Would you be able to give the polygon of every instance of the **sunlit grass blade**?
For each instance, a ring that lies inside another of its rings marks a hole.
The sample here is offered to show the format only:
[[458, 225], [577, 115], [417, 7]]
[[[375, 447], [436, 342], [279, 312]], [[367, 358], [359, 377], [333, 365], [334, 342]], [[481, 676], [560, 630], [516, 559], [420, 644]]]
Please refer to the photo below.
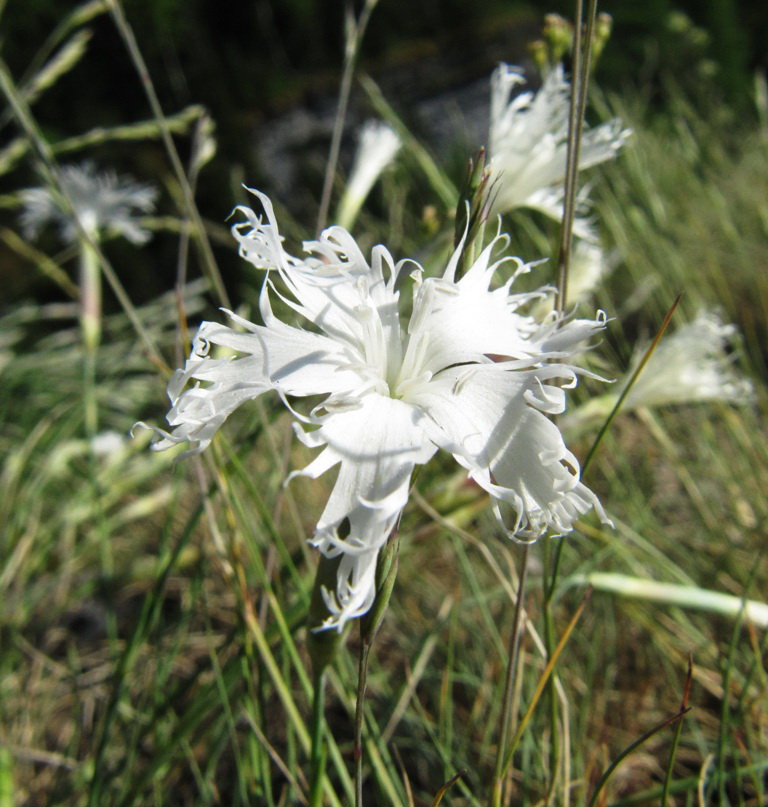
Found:
[[652, 342], [649, 346], [640, 362], [621, 393], [612, 410], [601, 427], [582, 465], [582, 475], [586, 472], [603, 438], [620, 409], [625, 399], [659, 343], [682, 297], [682, 292], [677, 295], [664, 319]]
[[537, 684], [536, 688], [526, 711], [519, 723], [515, 733], [511, 740], [506, 755], [502, 776], [505, 776], [512, 762], [514, 754], [526, 728], [531, 719], [551, 675], [554, 670], [558, 660], [583, 612], [589, 600], [590, 592], [588, 591], [577, 608], [565, 629], [563, 634], [548, 661]]
[[133, 31], [124, 13], [120, 0], [105, 0], [138, 74], [160, 131], [165, 148], [172, 165], [175, 177], [182, 192], [184, 210], [191, 223], [195, 240], [201, 252], [203, 268], [222, 305], [227, 308], [232, 307], [197, 207], [194, 198], [192, 190], [177, 149], [173, 141], [166, 117], [163, 111], [147, 66], [145, 62]]
[[[661, 807], [666, 807], [672, 781], [674, 765], [682, 731], [683, 721], [679, 720], [676, 725], [675, 732], [667, 766], [661, 800]], [[693, 657], [689, 656], [688, 670], [684, 687], [680, 710], [682, 712], [687, 708], [693, 676]]]
[[623, 597], [632, 598], [673, 606], [700, 610], [737, 619], [743, 618], [762, 628], [768, 627], [768, 604], [698, 587], [662, 582], [615, 573], [592, 572], [588, 574], [572, 576], [563, 582], [564, 586], [577, 585], [589, 585], [597, 591], [609, 592]]
[[656, 734], [665, 728], [680, 720], [690, 711], [692, 707], [688, 707], [667, 718], [644, 734], [624, 749], [608, 767], [602, 775], [591, 795], [588, 805], [588, 807], [592, 807], [597, 803], [597, 799], [600, 793], [616, 769], [623, 761], [648, 740]]
[[452, 777], [439, 790], [432, 804], [432, 807], [438, 807], [441, 802], [443, 797], [454, 784], [462, 777], [466, 774], [467, 771], [461, 770]]

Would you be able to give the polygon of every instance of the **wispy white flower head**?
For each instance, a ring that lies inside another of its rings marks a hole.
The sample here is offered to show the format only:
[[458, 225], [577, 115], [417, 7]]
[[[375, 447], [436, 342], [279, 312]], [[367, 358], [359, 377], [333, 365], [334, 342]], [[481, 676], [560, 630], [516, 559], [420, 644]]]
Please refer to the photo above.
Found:
[[[489, 139], [490, 162], [493, 181], [493, 212], [502, 213], [521, 207], [535, 208], [558, 221], [562, 220], [567, 152], [568, 118], [571, 87], [564, 75], [562, 65], [558, 65], [548, 74], [539, 90], [522, 92], [511, 98], [514, 88], [526, 83], [522, 69], [501, 63], [493, 73], [491, 81], [491, 117]], [[630, 134], [630, 130], [622, 130], [620, 120], [615, 119], [591, 129], [584, 128], [581, 144], [579, 168], [583, 170], [614, 157]], [[579, 195], [579, 211], [573, 232], [588, 239], [592, 237], [588, 220], [583, 216], [588, 206], [586, 190]]]
[[[567, 307], [571, 307], [580, 304], [588, 306], [594, 293], [602, 281], [613, 268], [614, 262], [597, 243], [583, 239], [576, 239], [570, 258], [567, 289]], [[554, 299], [550, 297], [539, 303], [535, 309], [535, 315], [539, 315], [550, 311], [554, 308]]]
[[[727, 348], [738, 332], [734, 325], [724, 325], [716, 313], [703, 311], [692, 323], [682, 326], [669, 336], [662, 338], [624, 400], [620, 411], [628, 412], [644, 407], [653, 407], [714, 401], [721, 401], [736, 404], [748, 404], [754, 400], [754, 388], [749, 380], [740, 376], [733, 366], [734, 356]], [[559, 424], [565, 434], [575, 436], [607, 418], [618, 402], [621, 392], [632, 377], [647, 350], [648, 345], [640, 345], [635, 351], [628, 370], [624, 377], [616, 386], [616, 391], [594, 397], [560, 419]]]
[[[348, 231], [334, 226], [303, 246], [309, 257], [297, 258], [285, 252], [269, 198], [254, 190], [265, 210], [265, 219], [240, 206], [246, 220], [232, 227], [242, 257], [268, 273], [259, 302], [263, 326], [226, 312], [244, 333], [215, 322], [202, 323], [184, 369], [178, 370], [167, 387], [172, 406], [167, 418], [172, 431], [155, 430], [155, 451], [189, 441], [195, 454], [206, 447], [226, 418], [241, 404], [271, 389], [279, 393], [296, 418], [297, 438], [321, 453], [305, 468], [292, 474], [315, 478], [338, 465], [339, 474], [311, 542], [328, 558], [341, 557], [335, 592], [324, 591], [330, 616], [325, 626], [341, 629], [348, 620], [365, 614], [374, 601], [376, 559], [406, 503], [412, 471], [441, 448], [449, 452], [491, 496], [501, 521], [500, 505], [508, 504], [516, 515], [507, 533], [518, 541], [531, 541], [549, 530], [562, 534], [571, 530], [574, 520], [593, 507], [606, 519], [597, 497], [579, 480], [579, 465], [549, 416], [564, 411], [566, 389], [576, 385], [578, 368], [569, 362], [605, 324], [604, 314], [588, 321], [552, 315], [539, 323], [519, 309], [545, 293], [512, 294], [514, 277], [530, 268], [515, 258], [494, 257], [509, 239], [498, 235], [460, 280], [455, 278], [461, 245], [439, 277], [425, 277], [423, 268], [407, 260], [396, 263], [384, 246], [374, 246], [369, 264]], [[397, 280], [405, 265], [412, 265], [413, 307], [409, 321], [401, 321]], [[279, 320], [272, 311], [271, 297], [276, 294], [315, 330], [304, 330]], [[323, 402], [302, 415], [288, 404], [288, 398], [325, 395]], [[238, 357], [212, 358], [213, 345], [235, 352]], [[512, 268], [499, 288], [490, 288], [495, 273]]]
[[[718, 400], [744, 404], [753, 398], [754, 392], [751, 382], [739, 376], [733, 366], [734, 356], [728, 354], [728, 345], [737, 333], [735, 326], [724, 324], [714, 312], [702, 311], [694, 321], [679, 328], [670, 336], [662, 339], [624, 401], [627, 408]], [[639, 363], [646, 349], [636, 351], [629, 376]]]
[[401, 137], [385, 122], [370, 120], [361, 127], [357, 152], [348, 183], [340, 203], [338, 214], [339, 225], [347, 228], [351, 225], [374, 184], [382, 173], [394, 160], [402, 145]]
[[587, 301], [595, 292], [603, 281], [614, 267], [615, 263], [604, 251], [599, 244], [578, 238], [574, 245], [569, 264], [568, 285], [568, 305]]
[[[153, 187], [118, 176], [113, 172], [98, 172], [93, 163], [88, 161], [78, 165], [66, 165], [60, 170], [62, 189], [72, 205], [83, 228], [90, 234], [95, 236], [101, 231], [111, 231], [121, 235], [136, 245], [144, 243], [150, 238], [149, 232], [139, 226], [135, 217], [137, 211], [145, 214], [153, 211], [157, 190]], [[62, 210], [48, 189], [44, 187], [22, 190], [21, 196], [24, 207], [20, 219], [26, 237], [33, 238], [49, 223], [58, 225], [63, 242], [74, 243], [78, 240], [78, 229], [69, 212]]]
[[126, 435], [112, 430], [107, 430], [94, 435], [90, 442], [90, 448], [95, 456], [109, 459], [113, 458], [125, 449], [127, 439]]

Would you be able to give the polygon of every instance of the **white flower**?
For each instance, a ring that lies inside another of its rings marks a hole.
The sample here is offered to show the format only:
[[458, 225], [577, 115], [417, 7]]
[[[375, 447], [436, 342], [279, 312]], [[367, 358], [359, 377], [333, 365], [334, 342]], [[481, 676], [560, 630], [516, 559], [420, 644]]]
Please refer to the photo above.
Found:
[[394, 160], [402, 144], [401, 138], [390, 126], [383, 122], [372, 120], [365, 123], [360, 131], [358, 148], [348, 183], [340, 203], [337, 218], [340, 226], [347, 228], [352, 225], [360, 208], [365, 201], [372, 187], [382, 173]]
[[[134, 244], [144, 244], [150, 237], [149, 233], [139, 226], [134, 216], [135, 210], [146, 214], [153, 210], [157, 191], [152, 186], [141, 184], [119, 177], [113, 172], [98, 172], [92, 162], [88, 161], [78, 165], [68, 165], [61, 168], [61, 183], [64, 194], [69, 200], [82, 226], [90, 235], [95, 236], [102, 230], [112, 231], [123, 236]], [[22, 190], [21, 196], [24, 207], [21, 216], [21, 222], [26, 238], [35, 238], [48, 222], [58, 225], [62, 239], [68, 243], [78, 242], [78, 230], [70, 214], [61, 209], [47, 188], [41, 187]]]
[[[502, 213], [521, 207], [535, 208], [558, 221], [562, 219], [567, 152], [568, 121], [571, 87], [564, 77], [562, 66], [558, 65], [547, 76], [538, 92], [527, 91], [510, 98], [514, 87], [526, 83], [521, 69], [500, 63], [491, 78], [491, 118], [489, 140], [489, 150], [492, 175], [493, 212]], [[614, 157], [630, 134], [630, 130], [622, 130], [618, 118], [592, 129], [584, 128], [581, 144], [579, 170], [585, 169]], [[577, 216], [574, 232], [582, 237], [592, 238], [589, 222], [583, 216]], [[585, 190], [579, 196], [579, 212], [585, 213], [588, 202]]]
[[[622, 403], [621, 412], [630, 412], [642, 407], [651, 407], [712, 401], [718, 400], [735, 404], [747, 404], [754, 400], [753, 383], [737, 374], [733, 367], [734, 356], [728, 354], [728, 344], [737, 333], [735, 326], [723, 324], [716, 314], [704, 311], [699, 314], [694, 322], [684, 325], [668, 337], [662, 338]], [[622, 391], [632, 377], [647, 350], [648, 345], [640, 345], [635, 351], [628, 371], [616, 387], [617, 391], [594, 397], [566, 415], [558, 423], [565, 434], [574, 437], [605, 420], [616, 406]]]
[[600, 245], [579, 238], [575, 243], [570, 259], [567, 292], [569, 306], [578, 303], [584, 302], [593, 295], [601, 283], [615, 266], [614, 260], [605, 253]]
[[[292, 474], [315, 478], [338, 465], [339, 474], [311, 542], [328, 558], [341, 556], [336, 591], [324, 593], [331, 615], [325, 626], [341, 629], [349, 619], [363, 615], [374, 602], [376, 558], [406, 504], [413, 466], [427, 462], [440, 447], [449, 452], [492, 497], [500, 520], [500, 505], [509, 504], [516, 514], [509, 536], [529, 542], [548, 531], [569, 532], [575, 519], [593, 507], [606, 520], [598, 499], [579, 479], [579, 466], [549, 416], [565, 410], [565, 389], [576, 385], [578, 369], [567, 361], [604, 326], [605, 316], [580, 321], [551, 315], [542, 324], [519, 312], [520, 307], [544, 293], [511, 294], [512, 280], [530, 267], [513, 258], [494, 259], [498, 247], [507, 244], [507, 236], [497, 236], [459, 281], [455, 276], [461, 246], [440, 277], [427, 277], [417, 264], [412, 272], [413, 312], [407, 324], [400, 321], [398, 278], [408, 260], [396, 264], [384, 246], [375, 246], [369, 264], [348, 231], [332, 226], [316, 241], [305, 243], [306, 259], [285, 253], [269, 199], [255, 190], [267, 214], [264, 221], [246, 207], [237, 208], [247, 219], [232, 228], [242, 256], [258, 268], [269, 270], [260, 299], [262, 326], [226, 312], [245, 333], [215, 322], [202, 323], [185, 367], [169, 383], [171, 433], [155, 429], [155, 451], [189, 440], [194, 454], [205, 448], [229, 414], [243, 403], [271, 389], [279, 393], [297, 419], [295, 430], [302, 443], [322, 451], [307, 467]], [[274, 293], [317, 330], [303, 330], [278, 320], [270, 304]], [[309, 413], [297, 413], [287, 398], [326, 395]], [[511, 265], [517, 269], [498, 288], [490, 289], [495, 272]], [[212, 345], [237, 353], [237, 358], [211, 358]]]
[[127, 436], [112, 430], [97, 433], [90, 441], [90, 449], [95, 456], [107, 459], [114, 459], [126, 448]]
[[[586, 305], [602, 281], [613, 270], [615, 263], [615, 257], [607, 256], [599, 244], [583, 239], [576, 239], [570, 258], [567, 289], [567, 307]], [[537, 317], [554, 309], [554, 298], [548, 297], [537, 305], [533, 311]]]
[[[651, 406], [719, 400], [735, 403], [745, 403], [753, 399], [754, 391], [751, 383], [737, 374], [732, 365], [734, 357], [728, 355], [727, 346], [737, 332], [735, 326], [724, 324], [715, 313], [702, 311], [694, 321], [679, 328], [670, 336], [661, 340], [625, 400], [625, 407], [632, 410], [640, 406]], [[646, 349], [636, 350], [628, 377], [633, 373]]]

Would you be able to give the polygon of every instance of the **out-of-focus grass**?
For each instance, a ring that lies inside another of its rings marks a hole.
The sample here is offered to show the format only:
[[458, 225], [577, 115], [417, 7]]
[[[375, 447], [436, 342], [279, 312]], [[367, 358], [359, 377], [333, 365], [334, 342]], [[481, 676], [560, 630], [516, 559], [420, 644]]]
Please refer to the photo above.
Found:
[[[282, 483], [288, 470], [308, 463], [309, 452], [293, 442], [289, 419], [267, 398], [236, 413], [207, 454], [174, 467], [167, 456], [148, 453], [146, 433], [128, 441], [128, 429], [140, 417], [159, 424], [164, 413], [164, 383], [124, 316], [107, 317], [97, 371], [101, 431], [114, 433], [97, 448], [84, 441], [79, 338], [72, 307], [29, 304], [0, 320], [0, 641], [0, 778], [13, 803], [90, 805], [305, 804], [311, 695], [303, 625], [316, 558], [305, 544], [330, 489], [330, 481]], [[609, 571], [763, 599], [768, 588], [765, 538], [768, 455], [765, 419], [768, 223], [766, 134], [752, 125], [703, 117], [678, 92], [674, 114], [652, 116], [629, 98], [620, 113], [635, 130], [634, 141], [596, 184], [596, 218], [621, 260], [598, 294], [598, 303], [616, 318], [597, 357], [606, 372], [622, 373], [636, 339], [654, 331], [677, 292], [686, 291], [680, 317], [691, 317], [700, 306], [719, 306], [744, 332], [744, 370], [754, 379], [758, 397], [755, 406], [700, 405], [618, 416], [588, 476], [615, 521], [615, 530], [588, 522], [564, 542], [554, 603], [556, 633], [562, 631], [584, 594], [571, 580], [595, 571]], [[501, 538], [480, 492], [444, 457], [424, 469], [403, 519], [400, 572], [390, 610], [374, 646], [366, 718], [367, 804], [429, 803], [444, 782], [466, 768], [442, 803], [484, 805], [493, 769], [507, 644], [514, 603], [516, 548]], [[768, 757], [766, 635], [747, 622], [595, 592], [558, 665], [555, 708], [541, 703], [515, 757], [516, 803], [585, 804], [604, 769], [629, 745], [679, 708], [690, 653], [694, 659], [694, 684], [672, 771], [673, 803], [765, 804]], [[329, 681], [329, 804], [350, 803], [356, 636], [354, 629]], [[666, 729], [625, 760], [606, 786], [606, 804], [658, 803], [674, 737]], [[540, 544], [532, 558], [519, 703], [523, 712], [545, 665], [543, 613], [546, 557]], [[435, 228], [421, 211], [408, 214], [407, 171], [384, 184], [384, 202], [392, 218], [383, 225], [364, 215], [365, 226], [396, 229], [401, 253], [427, 258]], [[175, 298], [171, 295], [136, 312], [169, 362], [177, 340]], [[183, 307], [191, 321], [204, 315], [200, 287], [190, 288]], [[583, 434], [572, 448], [583, 458], [594, 435]], [[533, 226], [520, 244], [545, 241]]]

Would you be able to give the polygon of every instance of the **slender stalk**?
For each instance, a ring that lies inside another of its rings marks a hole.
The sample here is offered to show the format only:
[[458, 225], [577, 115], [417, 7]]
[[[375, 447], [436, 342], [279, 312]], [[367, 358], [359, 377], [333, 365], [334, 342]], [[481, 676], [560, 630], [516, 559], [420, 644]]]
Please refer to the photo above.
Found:
[[610, 777], [622, 761], [649, 739], [663, 729], [676, 721], [680, 720], [689, 712], [691, 707], [689, 707], [678, 712], [660, 723], [648, 731], [622, 751], [619, 755], [609, 766], [603, 774], [595, 789], [592, 794], [588, 803], [588, 807], [593, 807], [597, 802], [598, 796]]
[[741, 609], [733, 629], [726, 662], [722, 678], [722, 688], [723, 692], [716, 752], [717, 768], [717, 787], [719, 804], [729, 804], [726, 791], [726, 750], [727, 740], [731, 734], [730, 728], [731, 718], [730, 700], [731, 696], [731, 685], [737, 650], [742, 630], [745, 600], [743, 600]]
[[682, 297], [682, 291], [675, 299], [660, 327], [655, 337], [629, 381], [617, 400], [612, 410], [597, 435], [582, 465], [582, 477], [590, 464], [603, 437], [607, 431], [621, 407], [626, 397], [642, 372], [661, 339]]
[[372, 642], [361, 637], [358, 668], [358, 682], [355, 715], [354, 736], [354, 745], [353, 749], [354, 759], [355, 807], [363, 807], [362, 793], [363, 769], [362, 763], [363, 759], [362, 736], [364, 717], [364, 705], [367, 682], [367, 676], [370, 653]]
[[[91, 441], [96, 434], [98, 429], [98, 410], [96, 394], [96, 364], [101, 332], [101, 284], [99, 263], [97, 254], [88, 242], [82, 241], [80, 247], [80, 322], [83, 347], [84, 365], [84, 416], [86, 437]], [[92, 240], [96, 242], [96, 236], [92, 234]]]
[[80, 239], [86, 241], [98, 257], [103, 274], [139, 337], [141, 338], [149, 354], [159, 365], [163, 364], [159, 350], [139, 318], [134, 307], [107, 258], [83, 226], [61, 184], [60, 173], [51, 147], [43, 135], [27, 104], [19, 94], [9, 70], [4, 61], [0, 57], [0, 89], [7, 99], [19, 126], [35, 149], [39, 167], [44, 179], [56, 202], [72, 219], [78, 231]]
[[521, 551], [518, 587], [512, 629], [510, 637], [509, 654], [501, 716], [501, 727], [491, 795], [489, 803], [490, 807], [500, 807], [502, 800], [505, 756], [512, 726], [512, 699], [517, 680], [523, 606], [525, 595], [530, 547], [524, 544]]
[[[666, 772], [661, 799], [661, 807], [666, 807], [672, 779], [674, 763], [682, 731], [683, 721], [679, 720], [676, 725], [675, 733]], [[683, 694], [680, 710], [686, 709], [690, 692], [693, 674], [693, 657], [689, 654], [688, 672]]]
[[171, 135], [167, 120], [163, 111], [148, 69], [132, 29], [124, 13], [120, 0], [105, 0], [138, 74], [157, 124], [177, 181], [181, 189], [185, 212], [191, 223], [195, 237], [201, 252], [203, 267], [223, 307], [232, 308], [201, 218], [194, 200], [194, 195]]
[[527, 709], [519, 723], [515, 733], [509, 745], [504, 763], [504, 773], [508, 769], [512, 762], [514, 754], [526, 728], [532, 717], [546, 685], [550, 679], [559, 658], [575, 627], [578, 622], [591, 595], [591, 588], [586, 593], [573, 615], [561, 638], [548, 661], [536, 687]]
[[310, 807], [321, 807], [323, 800], [323, 794], [325, 775], [325, 766], [327, 754], [325, 742], [325, 726], [324, 713], [325, 691], [325, 671], [323, 670], [314, 677], [312, 712], [310, 729], [311, 739], [311, 762]]
[[337, 166], [343, 130], [355, 68], [366, 28], [378, 0], [367, 0], [356, 23], [350, 9], [348, 10], [346, 43], [343, 70], [339, 98], [322, 192], [316, 228], [318, 237], [326, 226], [334, 178]]
[[[559, 563], [562, 541], [559, 542], [556, 551], [555, 565], [550, 577], [546, 576], [551, 566], [551, 550], [553, 539], [548, 536], [543, 539], [542, 547], [543, 555], [543, 568], [542, 583], [544, 590], [544, 640], [548, 659], [551, 659], [555, 648], [555, 629], [552, 602], [555, 586], [557, 569]], [[560, 751], [559, 734], [557, 730], [559, 712], [556, 679], [553, 674], [548, 683], [547, 690], [550, 722], [550, 749], [551, 759], [549, 768], [552, 772], [552, 778], [548, 792], [551, 796], [557, 783], [560, 760]]]
[[[576, 208], [577, 182], [590, 64], [591, 50], [597, 2], [589, 0], [586, 27], [582, 49], [583, 13], [583, 0], [576, 0], [575, 27], [572, 68], [572, 87], [569, 110], [569, 120], [563, 214], [558, 262], [558, 290], [556, 310], [560, 316], [566, 310], [570, 257]], [[556, 586], [563, 544], [557, 546], [551, 577], [547, 580], [549, 567], [551, 538], [546, 537], [544, 547], [544, 624], [545, 641], [548, 657], [552, 659], [555, 646], [555, 633], [552, 600]], [[550, 792], [555, 786], [560, 756], [557, 731], [558, 709], [555, 677], [548, 680], [552, 766], [553, 774]]]
[[110, 576], [113, 572], [112, 547], [102, 504], [102, 494], [94, 448], [99, 423], [97, 373], [98, 354], [101, 337], [102, 306], [101, 271], [97, 249], [99, 242], [99, 234], [96, 226], [85, 224], [84, 232], [89, 238], [79, 238], [79, 286], [80, 308], [79, 313], [83, 355], [83, 396], [84, 430], [87, 443], [88, 470], [91, 499], [90, 506], [95, 517], [100, 535], [99, 545], [102, 573]]
[[586, 102], [592, 42], [596, 12], [597, 0], [589, 0], [583, 46], [582, 37], [583, 0], [576, 0], [576, 11], [575, 18], [576, 34], [574, 38], [572, 87], [569, 117], [566, 170], [562, 229], [558, 261], [558, 308], [561, 313], [566, 308], [568, 274], [574, 221], [575, 217], [578, 168]]

